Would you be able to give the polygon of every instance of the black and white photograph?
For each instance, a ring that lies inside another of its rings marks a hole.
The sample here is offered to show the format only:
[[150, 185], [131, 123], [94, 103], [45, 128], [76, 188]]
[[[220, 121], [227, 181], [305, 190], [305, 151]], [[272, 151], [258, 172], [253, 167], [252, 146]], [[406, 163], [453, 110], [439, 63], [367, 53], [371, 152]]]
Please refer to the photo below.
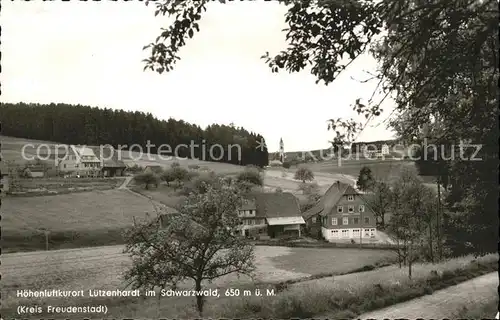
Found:
[[196, 0], [116, 1], [57, 0], [5, 1], [0, 2], [0, 176], [1, 250], [0, 263], [0, 319], [418, 319], [499, 319], [499, 62], [499, 0], [278, 0], [266, 1]]

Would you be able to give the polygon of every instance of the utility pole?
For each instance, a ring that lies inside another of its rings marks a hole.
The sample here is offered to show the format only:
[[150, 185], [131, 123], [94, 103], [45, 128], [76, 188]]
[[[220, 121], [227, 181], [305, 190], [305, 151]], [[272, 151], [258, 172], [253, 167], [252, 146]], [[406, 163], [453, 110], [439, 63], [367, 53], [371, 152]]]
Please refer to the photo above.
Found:
[[49, 237], [50, 231], [44, 228], [39, 228], [38, 230], [44, 233], [45, 239], [45, 248], [47, 252], [49, 249]]
[[440, 230], [441, 222], [440, 224], [441, 198], [441, 180], [439, 176], [437, 179], [438, 206], [436, 216], [437, 214], [437, 228], [436, 232], [437, 232], [438, 252], [438, 261], [441, 261], [442, 255], [442, 251], [441, 234]]
[[[360, 234], [360, 248], [362, 248], [362, 240], [363, 226], [362, 228], [363, 224], [363, 219], [361, 209], [360, 211], [360, 230], [359, 228]], [[359, 207], [358, 205], [358, 209], [359, 211]]]

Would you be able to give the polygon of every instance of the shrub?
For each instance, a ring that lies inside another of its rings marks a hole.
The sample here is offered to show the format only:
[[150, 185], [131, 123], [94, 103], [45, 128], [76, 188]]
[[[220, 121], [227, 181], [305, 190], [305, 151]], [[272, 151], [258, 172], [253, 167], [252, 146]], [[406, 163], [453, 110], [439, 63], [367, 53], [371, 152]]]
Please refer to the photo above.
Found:
[[258, 169], [252, 168], [246, 168], [246, 169], [238, 174], [236, 178], [237, 182], [247, 182], [255, 185], [262, 186], [263, 184], [263, 178]]
[[308, 168], [304, 167], [299, 167], [295, 173], [294, 179], [297, 180], [301, 181], [304, 183], [307, 181], [311, 181], [314, 179], [314, 175], [312, 171]]
[[291, 167], [291, 163], [289, 162], [284, 162], [282, 166], [284, 167], [282, 168], [289, 169]]
[[159, 179], [157, 175], [151, 172], [143, 172], [145, 173], [140, 173], [134, 176], [134, 181], [139, 184], [144, 184], [146, 190], [149, 189], [149, 186], [152, 185], [158, 186]]
[[171, 168], [175, 168], [180, 167], [180, 163], [176, 161], [175, 161], [171, 164]]
[[209, 174], [203, 174], [205, 175], [200, 175], [194, 178], [190, 181], [185, 183], [181, 191], [180, 190], [180, 194], [188, 196], [191, 193], [199, 193], [204, 194], [207, 190], [209, 185], [213, 185], [216, 181], [216, 177], [213, 176]]

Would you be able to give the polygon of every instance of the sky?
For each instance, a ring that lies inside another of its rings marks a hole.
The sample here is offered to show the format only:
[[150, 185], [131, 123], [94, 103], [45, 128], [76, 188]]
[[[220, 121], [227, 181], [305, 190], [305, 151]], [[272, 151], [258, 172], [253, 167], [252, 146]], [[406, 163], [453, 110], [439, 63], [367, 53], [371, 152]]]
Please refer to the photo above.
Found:
[[[1, 102], [66, 103], [148, 112], [160, 119], [174, 118], [197, 124], [203, 127], [213, 123], [235, 125], [263, 135], [270, 151], [276, 151], [282, 137], [286, 151], [310, 150], [328, 147], [334, 133], [327, 130], [327, 119], [357, 117], [351, 106], [357, 98], [368, 100], [377, 84], [359, 82], [368, 77], [366, 71], [376, 72], [376, 62], [369, 56], [363, 56], [334, 82], [327, 86], [315, 83], [315, 78], [307, 71], [291, 74], [284, 71], [274, 75], [260, 57], [267, 51], [273, 55], [286, 48], [285, 34], [281, 30], [287, 27], [283, 18], [287, 8], [275, 2], [236, 2], [225, 4], [213, 3], [209, 5], [200, 23], [201, 31], [191, 38], [180, 52], [181, 59], [176, 65], [174, 71], [160, 75], [151, 71], [143, 71], [144, 65], [142, 59], [148, 58], [148, 52], [142, 50], [143, 46], [153, 41], [160, 32], [160, 27], [167, 27], [170, 21], [167, 17], [154, 17], [154, 5], [147, 6], [142, 2], [85, 2], [75, 1], [33, 2], [9, 1], [2, 4], [0, 19], [2, 27], [2, 93]], [[356, 141], [370, 141], [393, 138], [383, 121], [394, 107], [391, 101], [383, 105], [384, 113], [363, 130]]]

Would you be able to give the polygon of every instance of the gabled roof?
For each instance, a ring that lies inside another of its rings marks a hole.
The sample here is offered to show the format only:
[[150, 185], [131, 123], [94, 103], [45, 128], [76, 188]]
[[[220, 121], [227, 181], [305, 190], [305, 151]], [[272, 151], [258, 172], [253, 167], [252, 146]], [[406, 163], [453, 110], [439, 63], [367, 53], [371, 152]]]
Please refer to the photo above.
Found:
[[72, 145], [71, 144], [71, 148], [76, 155], [81, 156], [96, 156], [93, 149], [91, 148], [90, 147], [77, 145], [78, 146]]
[[247, 199], [255, 201], [256, 216], [261, 217], [271, 218], [282, 217], [294, 217], [301, 216], [300, 212], [300, 208], [298, 200], [293, 194], [285, 192], [281, 193], [269, 193], [255, 192], [257, 193], [252, 193], [247, 196]]
[[306, 219], [317, 214], [324, 215], [328, 214], [338, 202], [344, 194], [358, 194], [355, 189], [351, 186], [342, 182], [338, 181], [334, 183], [325, 193], [318, 203], [310, 209], [303, 213], [302, 216]]
[[[127, 168], [126, 167], [125, 163], [121, 160], [119, 160], [118, 154], [118, 150], [111, 150], [111, 148], [102, 148], [97, 146], [95, 147], [90, 147], [94, 152], [95, 155], [101, 160], [102, 160], [102, 167]], [[102, 155], [101, 153], [102, 150]]]
[[240, 209], [241, 210], [256, 210], [256, 205], [254, 200], [246, 200], [248, 199], [244, 200], [242, 205]]

